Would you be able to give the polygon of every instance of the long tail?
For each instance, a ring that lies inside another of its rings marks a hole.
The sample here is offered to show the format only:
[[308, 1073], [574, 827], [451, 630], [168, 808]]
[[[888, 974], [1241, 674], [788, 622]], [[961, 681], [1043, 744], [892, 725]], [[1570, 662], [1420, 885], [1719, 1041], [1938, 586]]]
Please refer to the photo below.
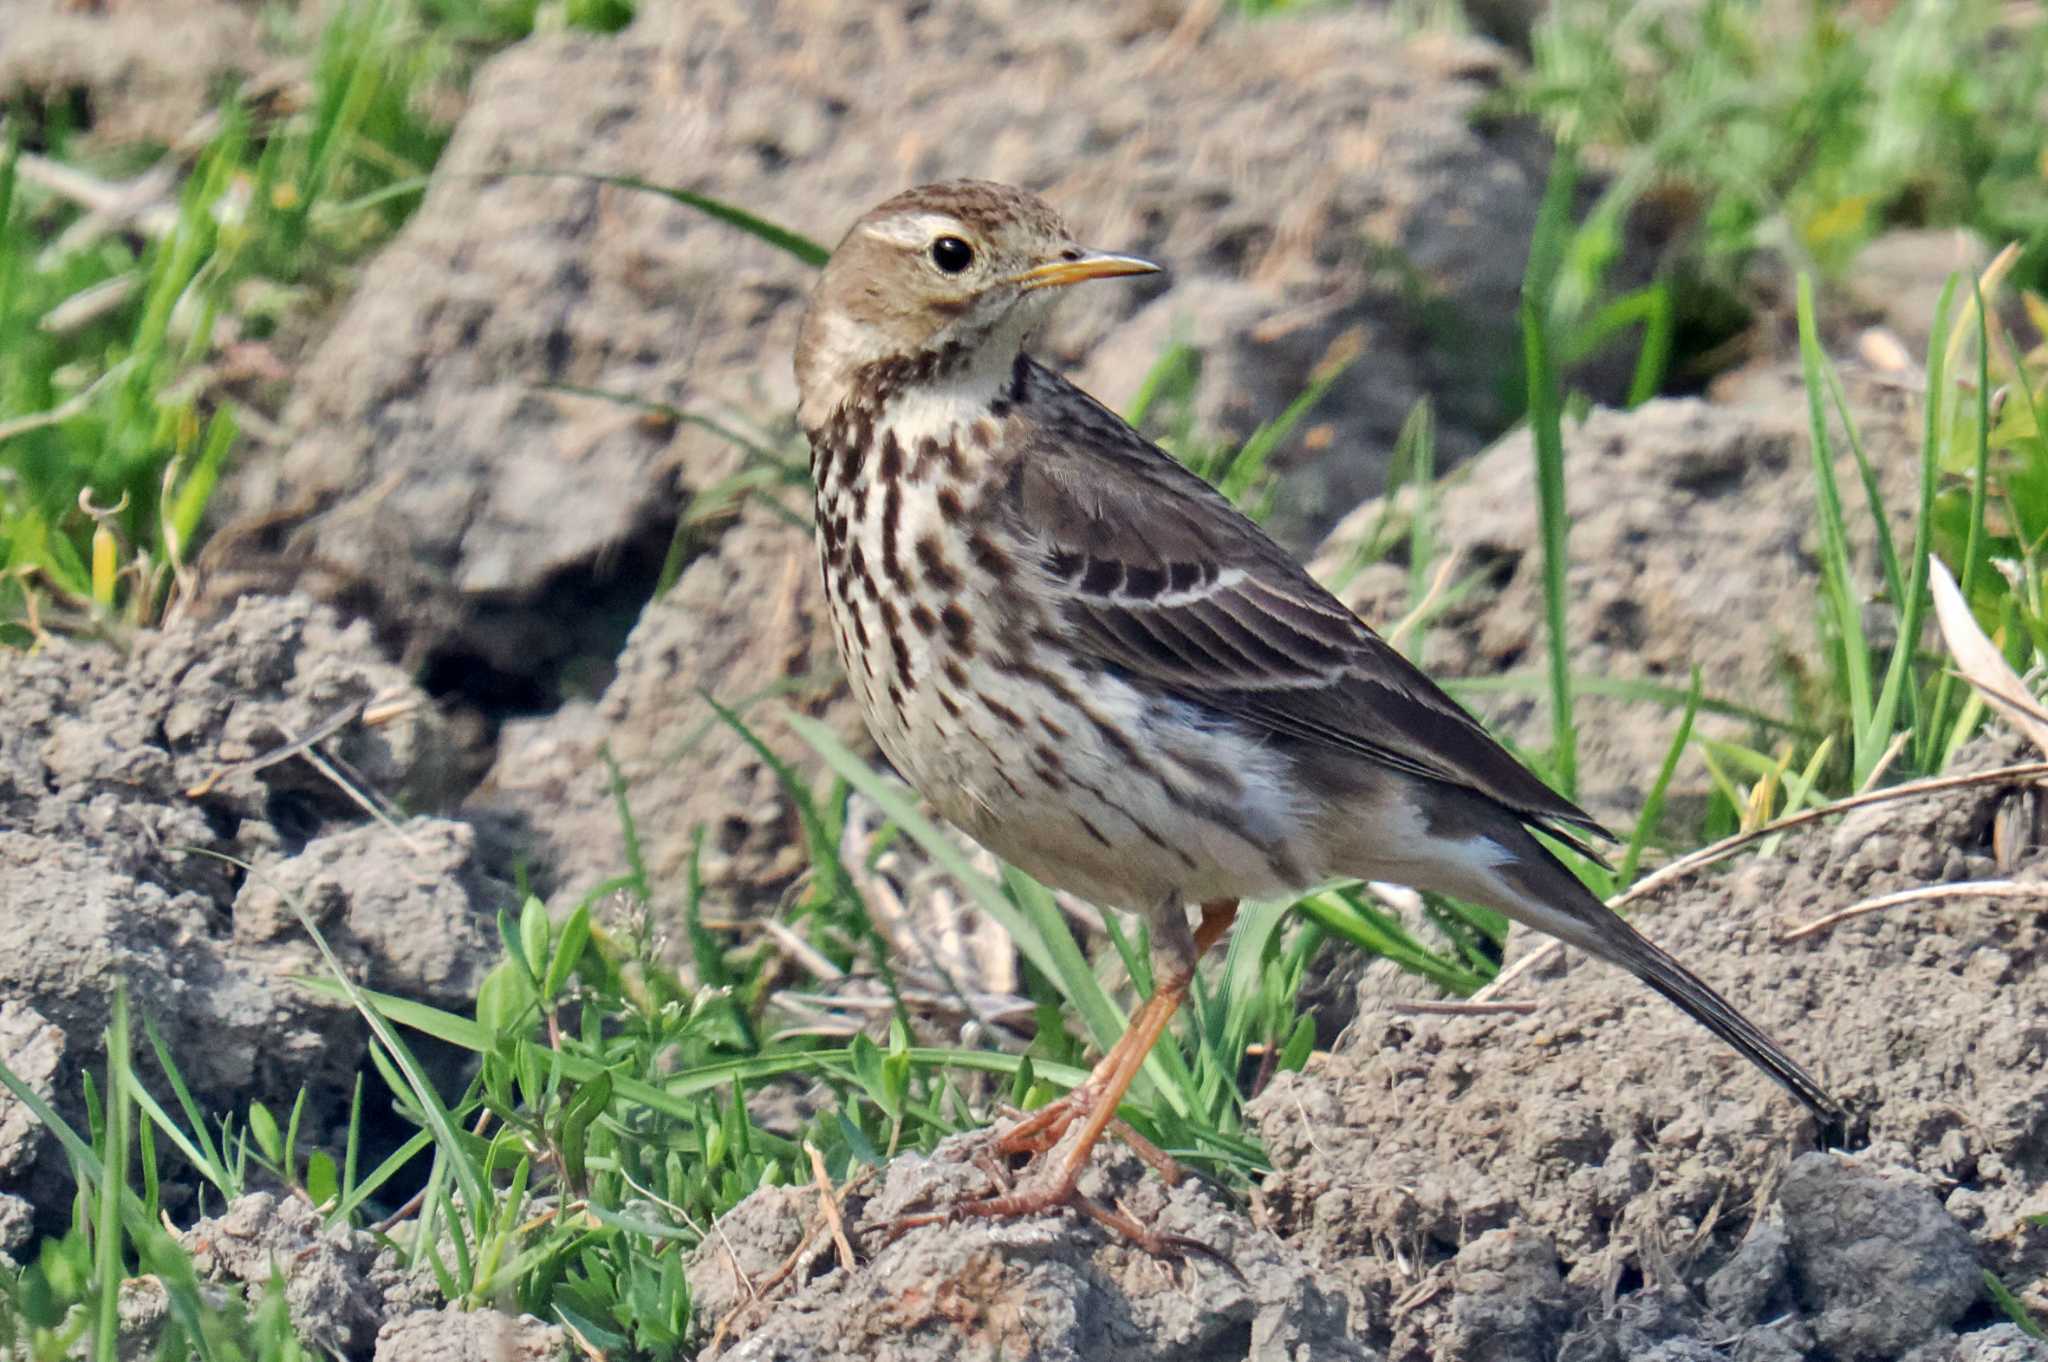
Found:
[[1495, 834], [1495, 841], [1506, 841], [1512, 860], [1498, 867], [1498, 874], [1522, 892], [1514, 898], [1493, 904], [1513, 917], [1630, 972], [1751, 1061], [1815, 1113], [1830, 1141], [1838, 1139], [1847, 1122], [1847, 1111], [1804, 1067], [1711, 987], [1667, 953], [1649, 941], [1594, 896], [1532, 836], [1518, 827], [1519, 840]]
[[[1846, 1110], [1809, 1072], [1730, 1003], [1671, 956], [1615, 917], [1623, 936], [1604, 957], [1624, 967], [1757, 1065], [1809, 1108], [1827, 1129], [1838, 1129], [1846, 1123]], [[1599, 910], [1614, 916], [1603, 904]]]

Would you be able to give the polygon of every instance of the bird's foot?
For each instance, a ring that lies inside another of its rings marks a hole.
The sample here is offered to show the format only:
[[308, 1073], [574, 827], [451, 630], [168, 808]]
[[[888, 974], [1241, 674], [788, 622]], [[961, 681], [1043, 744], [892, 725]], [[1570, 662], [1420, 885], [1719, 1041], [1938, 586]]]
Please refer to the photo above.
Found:
[[[1201, 1255], [1237, 1272], [1223, 1253], [1198, 1239], [1152, 1230], [1124, 1210], [1081, 1193], [1078, 1183], [1089, 1158], [1086, 1148], [1060, 1149], [1087, 1121], [1099, 1097], [1090, 1084], [1085, 1084], [1061, 1098], [1022, 1116], [1006, 1130], [995, 1132], [973, 1160], [996, 1190], [990, 1195], [955, 1202], [933, 1211], [899, 1217], [886, 1226], [886, 1243], [915, 1228], [973, 1218], [1014, 1219], [1073, 1210], [1130, 1241], [1150, 1256], [1171, 1261]], [[1179, 1162], [1120, 1120], [1111, 1120], [1104, 1130], [1117, 1136], [1171, 1187], [1188, 1176]], [[1011, 1170], [1003, 1160], [1025, 1156], [1023, 1167]]]
[[948, 1224], [971, 1218], [1015, 1219], [1073, 1210], [1125, 1238], [1151, 1257], [1172, 1261], [1193, 1256], [1207, 1257], [1236, 1274], [1238, 1269], [1220, 1249], [1192, 1237], [1153, 1230], [1119, 1207], [1109, 1206], [1080, 1192], [1077, 1186], [1057, 1184], [954, 1203], [940, 1210], [900, 1217], [887, 1226], [887, 1243], [914, 1229], [935, 1224]]
[[[1027, 1113], [1009, 1109], [1004, 1113], [1018, 1118], [1009, 1128], [992, 1134], [991, 1146], [995, 1154], [1007, 1158], [1026, 1156], [1029, 1161], [1018, 1172], [1030, 1170], [1038, 1159], [1048, 1155], [1066, 1137], [1077, 1121], [1086, 1123], [1102, 1096], [1091, 1081], [1069, 1091], [1066, 1095]], [[1121, 1119], [1112, 1119], [1107, 1123], [1104, 1133], [1115, 1136], [1170, 1186], [1178, 1186], [1187, 1176], [1184, 1166]]]

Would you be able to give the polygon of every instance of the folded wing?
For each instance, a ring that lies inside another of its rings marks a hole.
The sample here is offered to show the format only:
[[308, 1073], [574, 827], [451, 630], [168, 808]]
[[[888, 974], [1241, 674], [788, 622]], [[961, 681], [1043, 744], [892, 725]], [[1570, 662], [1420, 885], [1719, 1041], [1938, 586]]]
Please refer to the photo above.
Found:
[[[1062, 424], [1062, 434], [1032, 430], [1004, 504], [1016, 532], [1036, 538], [1055, 599], [1076, 643], [1100, 662], [1279, 737], [1349, 753], [1420, 778], [1461, 786], [1572, 842], [1571, 828], [1607, 836], [1590, 816], [1543, 784], [1425, 675], [1348, 610], [1219, 494], [1099, 406], [1096, 421]], [[1039, 370], [1037, 384], [1066, 384]], [[1089, 400], [1069, 386], [1061, 398]]]

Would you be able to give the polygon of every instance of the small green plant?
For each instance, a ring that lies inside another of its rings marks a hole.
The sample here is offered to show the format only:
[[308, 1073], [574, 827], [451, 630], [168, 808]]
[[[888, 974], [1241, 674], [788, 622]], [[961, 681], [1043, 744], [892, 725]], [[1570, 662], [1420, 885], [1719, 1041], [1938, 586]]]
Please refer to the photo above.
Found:
[[[1889, 771], [1925, 775], [1941, 771], [1984, 716], [1982, 701], [1925, 650], [1932, 605], [1927, 578], [1931, 557], [1948, 564], [1979, 622], [2020, 673], [2038, 672], [2045, 657], [2041, 582], [2048, 525], [2048, 441], [2043, 438], [2040, 399], [2048, 348], [2023, 353], [1990, 304], [2017, 255], [2016, 246], [2003, 253], [1967, 291], [1952, 279], [1936, 311], [1927, 361], [1927, 395], [1910, 545], [1897, 543], [1889, 509], [1840, 382], [1822, 350], [1810, 279], [1799, 281], [1798, 315], [1821, 538], [1820, 625], [1825, 653], [1812, 715], [1830, 736], [1795, 759], [1790, 749], [1771, 764], [1755, 753], [1719, 753], [1749, 766], [1764, 783], [1751, 789], [1746, 824], [1771, 811], [1764, 787], [1782, 785], [1789, 813], [1803, 801], [1867, 787]], [[1836, 468], [1845, 444], [1860, 483], [1889, 638], [1881, 644], [1868, 630], [1870, 588], [1857, 566]], [[2023, 292], [2024, 310], [2036, 323], [2048, 320], [2048, 305]], [[1734, 787], [1716, 770], [1733, 804]]]
[[1953, 381], [1931, 389], [1940, 399], [1930, 405], [1929, 428], [1939, 443], [1940, 487], [1931, 504], [1934, 550], [1954, 566], [1973, 610], [1995, 639], [2002, 637], [2009, 659], [2023, 675], [2038, 670], [2048, 658], [2048, 591], [2043, 591], [2044, 554], [2048, 554], [2048, 300], [2032, 290], [2014, 290], [2031, 337], [2023, 340], [2001, 317], [1999, 306], [2017, 251], [2009, 249], [1992, 262], [1962, 306], [1963, 324], [1952, 333], [1943, 358]]
[[1986, 1291], [2000, 1311], [2027, 1336], [2036, 1339], [2048, 1339], [2048, 1331], [2033, 1316], [2022, 1301], [2010, 1290], [1996, 1274], [1987, 1269], [1982, 1273]]
[[[1810, 279], [1800, 280], [1797, 309], [1820, 542], [1819, 656], [1805, 663], [1790, 718], [1702, 693], [1611, 677], [1580, 677], [1568, 665], [1564, 432], [1570, 400], [1560, 385], [1560, 357], [1571, 354], [1576, 323], [1558, 311], [1583, 234], [1567, 218], [1577, 158], [1568, 145], [1560, 150], [1538, 219], [1522, 298], [1528, 417], [1536, 459], [1547, 666], [1542, 677], [1515, 675], [1450, 682], [1460, 696], [1537, 690], [1549, 699], [1553, 745], [1529, 758], [1560, 790], [1570, 793], [1576, 772], [1576, 695], [1597, 692], [1682, 709], [1680, 746], [1693, 741], [1713, 784], [1706, 833], [1729, 833], [1866, 786], [1886, 773], [1938, 773], [1982, 717], [1982, 705], [1924, 650], [1931, 605], [1927, 582], [1930, 553], [1952, 564], [1982, 622], [2022, 673], [2047, 661], [2041, 562], [2048, 540], [2047, 344], [2019, 341], [1985, 302], [2021, 258], [2017, 245], [2001, 255], [1957, 311], [1955, 284], [1938, 306], [1928, 364], [1928, 392], [1910, 544], [1897, 541], [1893, 519], [1842, 386], [1822, 350]], [[1430, 502], [1410, 487], [1405, 498], [1387, 497], [1380, 520], [1361, 536], [1343, 574], [1406, 546], [1410, 556], [1410, 607], [1418, 624], [1461, 592], [1431, 580]], [[1679, 749], [1673, 749], [1615, 873], [1565, 853], [1591, 886], [1608, 894], [1627, 885], [1656, 826]], [[1753, 729], [1755, 745], [1689, 736], [1701, 712], [1739, 719]], [[1854, 472], [1862, 521], [1848, 509], [1837, 468], [1845, 458]], [[2048, 320], [2048, 304], [2021, 290], [2020, 309], [2037, 330]], [[1875, 577], [1852, 546], [1859, 538], [1873, 544]]]
[[[107, 1059], [104, 1086], [86, 1084], [87, 1132], [77, 1130], [2, 1064], [0, 1084], [56, 1137], [66, 1151], [77, 1187], [70, 1228], [41, 1241], [32, 1260], [13, 1268], [0, 1261], [0, 1356], [30, 1362], [66, 1362], [84, 1356], [103, 1362], [148, 1351], [151, 1356], [218, 1362], [300, 1362], [309, 1357], [292, 1328], [279, 1275], [253, 1300], [203, 1287], [189, 1253], [164, 1226], [157, 1138], [165, 1134], [189, 1154], [207, 1140], [204, 1124], [195, 1120], [192, 1132], [181, 1131], [149, 1094], [132, 1062], [126, 992], [116, 992], [105, 1040]], [[162, 1294], [167, 1310], [154, 1338], [124, 1338], [121, 1327], [122, 1295], [146, 1276]]]
[[1701, 268], [1722, 287], [1735, 285], [1747, 260], [1762, 251], [1778, 254], [1793, 267], [1838, 271], [1873, 236], [1891, 225], [1967, 225], [1992, 239], [2028, 242], [2024, 277], [2037, 281], [2048, 266], [2048, 187], [2039, 170], [2048, 135], [2038, 114], [2048, 83], [2048, 27], [2020, 19], [1994, 0], [1910, 0], [1877, 9], [1839, 5], [1777, 6], [1762, 0], [1711, 0], [1699, 5], [1638, 5], [1619, 0], [1567, 0], [1549, 9], [1533, 33], [1534, 69], [1521, 97], [1566, 140], [1602, 151], [1617, 173], [1589, 220], [1588, 261], [1598, 271], [1619, 250], [1619, 221], [1647, 195], [1694, 208]]

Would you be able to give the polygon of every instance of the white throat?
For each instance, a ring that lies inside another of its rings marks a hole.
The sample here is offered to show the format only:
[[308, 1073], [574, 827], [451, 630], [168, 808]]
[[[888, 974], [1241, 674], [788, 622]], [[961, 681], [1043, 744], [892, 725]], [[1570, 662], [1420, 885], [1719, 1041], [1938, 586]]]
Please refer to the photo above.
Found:
[[911, 386], [892, 396], [883, 415], [886, 424], [908, 448], [914, 449], [923, 439], [950, 440], [959, 430], [988, 415], [991, 407], [1011, 385], [1017, 351], [992, 343], [979, 350], [974, 361], [933, 382]]
[[[917, 385], [915, 391], [899, 393], [891, 401], [891, 411], [915, 423], [919, 433], [942, 434], [985, 412], [1008, 383], [1025, 341], [1043, 320], [1051, 300], [1034, 294], [1015, 300], [991, 325], [968, 318], [933, 335], [927, 343], [934, 351], [955, 343], [965, 343], [970, 350], [968, 361]], [[842, 403], [855, 399], [856, 378], [865, 367], [890, 358], [885, 337], [842, 312], [823, 311], [807, 317], [807, 373], [800, 374], [799, 421], [806, 430], [822, 429]]]

